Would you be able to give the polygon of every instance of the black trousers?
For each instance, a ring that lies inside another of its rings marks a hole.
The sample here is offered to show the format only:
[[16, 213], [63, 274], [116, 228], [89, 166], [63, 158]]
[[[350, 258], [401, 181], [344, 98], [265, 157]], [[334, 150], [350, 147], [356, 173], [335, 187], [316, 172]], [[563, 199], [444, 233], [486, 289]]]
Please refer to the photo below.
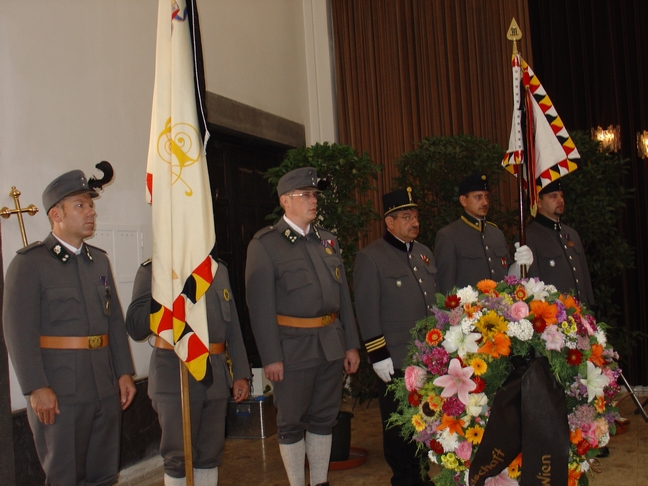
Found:
[[[417, 444], [404, 438], [400, 435], [401, 429], [397, 427], [386, 428], [387, 422], [392, 412], [397, 412], [397, 402], [393, 393], [387, 391], [387, 384], [378, 378], [378, 386], [379, 402], [383, 428], [383, 446], [384, 456], [393, 473], [391, 480], [392, 486], [402, 486], [421, 485], [425, 484], [421, 478], [420, 469], [420, 460], [416, 455]], [[392, 378], [403, 377], [403, 370], [396, 370]]]

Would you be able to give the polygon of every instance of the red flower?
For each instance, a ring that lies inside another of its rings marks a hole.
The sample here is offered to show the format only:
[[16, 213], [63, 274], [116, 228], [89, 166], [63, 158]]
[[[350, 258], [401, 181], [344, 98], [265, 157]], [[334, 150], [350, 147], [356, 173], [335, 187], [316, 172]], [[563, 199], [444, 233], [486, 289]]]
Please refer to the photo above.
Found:
[[537, 334], [542, 334], [546, 328], [547, 326], [546, 322], [545, 321], [542, 317], [536, 317], [532, 319], [532, 323], [534, 330]]
[[442, 342], [443, 340], [443, 333], [438, 329], [432, 329], [427, 333], [426, 338], [426, 342], [431, 346], [436, 346]]
[[437, 454], [441, 454], [444, 453], [444, 449], [442, 445], [436, 440], [431, 440], [429, 446], [429, 447], [433, 452]]
[[577, 445], [576, 450], [577, 448], [577, 453], [582, 456], [584, 456], [588, 451], [591, 447], [591, 445], [585, 440], [581, 440]]
[[583, 354], [580, 350], [574, 349], [569, 349], [568, 354], [566, 359], [568, 364], [572, 366], [577, 366], [581, 363], [583, 358]]
[[460, 298], [456, 295], [450, 295], [446, 297], [445, 302], [445, 307], [448, 309], [453, 309], [459, 306], [460, 304]]
[[477, 387], [472, 393], [479, 393], [483, 392], [485, 387], [485, 383], [484, 380], [477, 376], [473, 376], [471, 379], [476, 383]]
[[411, 406], [419, 406], [421, 402], [421, 395], [415, 390], [414, 390], [410, 392], [408, 397], [408, 401]]

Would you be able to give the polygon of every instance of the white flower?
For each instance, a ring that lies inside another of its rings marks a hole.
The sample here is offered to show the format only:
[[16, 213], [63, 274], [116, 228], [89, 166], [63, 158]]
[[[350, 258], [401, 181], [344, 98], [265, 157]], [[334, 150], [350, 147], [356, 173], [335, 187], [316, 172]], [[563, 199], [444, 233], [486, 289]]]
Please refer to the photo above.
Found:
[[475, 329], [475, 323], [479, 321], [482, 316], [482, 311], [474, 312], [472, 317], [464, 317], [460, 323], [460, 325], [464, 334], [468, 334]]
[[522, 283], [528, 295], [532, 295], [536, 300], [544, 301], [549, 296], [549, 292], [546, 289], [544, 282], [535, 279], [535, 278], [531, 278], [527, 281]]
[[447, 428], [440, 433], [438, 437], [438, 441], [442, 446], [444, 448], [444, 452], [448, 453], [455, 451], [459, 444], [458, 438], [458, 434], [450, 432]]
[[485, 393], [471, 393], [469, 396], [469, 401], [466, 407], [466, 411], [469, 416], [476, 417], [482, 414], [484, 410], [484, 406], [486, 406], [488, 402], [488, 398], [486, 397]]
[[436, 455], [431, 449], [428, 453], [428, 457], [430, 461], [436, 464], [438, 464], [437, 457], [436, 459]]
[[475, 302], [478, 300], [479, 294], [477, 290], [470, 286], [468, 286], [458, 290], [456, 295], [460, 298], [462, 304], [470, 304]]
[[585, 473], [590, 470], [590, 465], [588, 461], [587, 460], [582, 462], [581, 461], [580, 465], [582, 472]]
[[461, 326], [452, 326], [445, 334], [442, 345], [448, 353], [452, 353], [456, 351], [459, 356], [463, 358], [468, 353], [476, 353], [479, 348], [477, 341], [481, 338], [481, 334], [477, 333], [464, 334]]
[[598, 329], [594, 335], [596, 337], [597, 341], [601, 346], [605, 347], [607, 343], [607, 339], [606, 335], [604, 331], [600, 329]]
[[551, 294], [556, 293], [557, 291], [556, 287], [554, 285], [548, 284], [550, 285], [546, 285], [545, 288], [546, 291]]
[[607, 445], [608, 444], [610, 439], [610, 434], [608, 433], [610, 432], [606, 433], [600, 438], [599, 443], [599, 447], [603, 447]]
[[530, 340], [533, 336], [534, 331], [532, 323], [526, 319], [521, 319], [517, 322], [509, 322], [506, 334], [511, 337], [517, 338], [521, 341], [526, 341]]
[[587, 378], [579, 380], [587, 387], [588, 397], [588, 403], [592, 401], [595, 396], [603, 396], [603, 388], [609, 384], [609, 378], [603, 374], [601, 369], [595, 366], [592, 362], [588, 361], [587, 364]]

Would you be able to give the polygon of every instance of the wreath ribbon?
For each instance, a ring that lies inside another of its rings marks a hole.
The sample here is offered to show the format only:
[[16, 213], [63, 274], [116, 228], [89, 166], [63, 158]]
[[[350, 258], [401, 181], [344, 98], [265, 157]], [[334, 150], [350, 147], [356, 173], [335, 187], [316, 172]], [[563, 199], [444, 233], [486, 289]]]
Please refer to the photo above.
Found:
[[469, 470], [469, 486], [482, 486], [487, 478], [499, 475], [522, 451], [523, 462], [520, 484], [524, 486], [539, 485], [566, 485], [568, 481], [568, 464], [570, 443], [567, 416], [567, 406], [564, 390], [556, 381], [551, 372], [547, 358], [543, 357], [532, 360], [515, 357], [511, 359], [514, 368], [495, 396], [489, 419], [481, 442]]

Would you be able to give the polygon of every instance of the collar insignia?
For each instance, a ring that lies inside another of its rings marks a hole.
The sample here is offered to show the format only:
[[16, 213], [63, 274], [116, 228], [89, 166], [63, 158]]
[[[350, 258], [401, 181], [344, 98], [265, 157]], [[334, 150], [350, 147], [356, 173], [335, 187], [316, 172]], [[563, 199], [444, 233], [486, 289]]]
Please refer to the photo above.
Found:
[[57, 243], [51, 250], [54, 254], [60, 261], [64, 263], [68, 261], [70, 257], [70, 255], [67, 251], [62, 245]]
[[287, 240], [292, 244], [294, 245], [297, 240], [300, 236], [291, 229], [292, 228], [287, 228], [283, 233], [284, 238]]

